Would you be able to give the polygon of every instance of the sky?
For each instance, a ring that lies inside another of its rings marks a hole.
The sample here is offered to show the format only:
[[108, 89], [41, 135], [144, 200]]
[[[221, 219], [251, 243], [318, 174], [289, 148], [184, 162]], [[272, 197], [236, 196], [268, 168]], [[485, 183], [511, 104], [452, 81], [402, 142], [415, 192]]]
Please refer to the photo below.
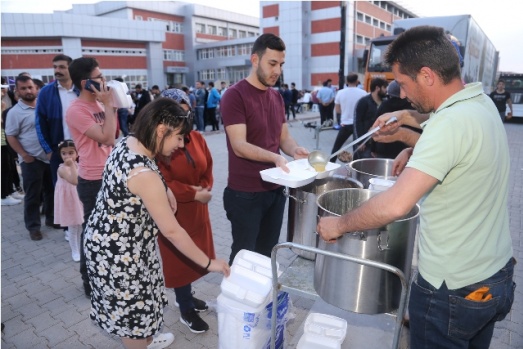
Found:
[[[397, 3], [421, 17], [470, 14], [490, 39], [500, 54], [499, 71], [523, 73], [523, 27], [521, 19], [521, 12], [518, 0], [500, 0], [490, 1], [468, 0], [398, 0]], [[0, 0], [1, 12], [17, 12], [50, 13], [54, 10], [66, 10], [71, 8], [73, 3], [92, 3], [99, 2], [99, 0], [50, 0], [46, 1], [36, 0]], [[218, 8], [252, 16], [259, 17], [259, 0], [245, 0], [241, 1], [221, 0]], [[212, 7], [216, 6], [216, 0], [185, 0], [189, 2], [202, 4]]]

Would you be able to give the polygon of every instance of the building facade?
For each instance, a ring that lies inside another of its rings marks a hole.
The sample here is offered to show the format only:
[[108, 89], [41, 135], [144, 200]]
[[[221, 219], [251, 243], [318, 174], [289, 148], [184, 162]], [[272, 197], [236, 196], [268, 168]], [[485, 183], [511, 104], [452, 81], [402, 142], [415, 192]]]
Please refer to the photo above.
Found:
[[[51, 14], [28, 14], [2, 13], [1, 73], [11, 84], [18, 73], [25, 71], [47, 83], [53, 80], [52, 58], [61, 52], [73, 58], [88, 56], [96, 57], [107, 78], [123, 77], [131, 89], [139, 83], [148, 88], [155, 84], [161, 86], [181, 84], [193, 86], [196, 80], [213, 81], [217, 79], [232, 81], [244, 76], [251, 66], [248, 60], [250, 52], [246, 53], [259, 33], [259, 22], [258, 18], [194, 4], [169, 1], [105, 1], [94, 4], [73, 5], [73, 9], [66, 11], [57, 11]], [[213, 61], [203, 58], [212, 54]], [[212, 49], [199, 49], [210, 45]]]
[[[338, 86], [339, 82], [338, 78], [340, 67], [340, 50], [344, 48], [343, 76], [352, 71], [357, 72], [363, 76], [363, 54], [371, 39], [383, 35], [391, 35], [392, 22], [397, 19], [417, 17], [410, 11], [391, 1], [262, 1], [260, 7], [260, 26], [264, 33], [270, 32], [280, 36], [286, 44], [286, 62], [284, 66], [284, 77], [286, 83], [295, 82], [297, 86], [306, 89], [312, 89], [316, 86], [320, 86], [324, 80], [331, 79], [333, 85]], [[340, 45], [340, 41], [342, 29], [346, 32], [344, 45]], [[345, 27], [342, 28], [342, 11], [345, 11]]]
[[[138, 83], [147, 88], [156, 84], [162, 88], [168, 85], [194, 85], [197, 80], [234, 83], [246, 77], [251, 69], [250, 56], [253, 43], [261, 33], [273, 33], [282, 37], [287, 47], [283, 78], [286, 83], [295, 82], [299, 89], [312, 89], [330, 77], [337, 86], [340, 67], [340, 48], [344, 53], [344, 75], [351, 71], [363, 72], [363, 53], [371, 38], [383, 35], [390, 35], [392, 20], [416, 16], [393, 1], [260, 1], [259, 13], [249, 16], [200, 5], [174, 1], [103, 1], [95, 4], [75, 4], [71, 10], [55, 12], [51, 14], [28, 14], [2, 13], [1, 73], [12, 85], [15, 76], [24, 71], [47, 83], [53, 80], [52, 57], [61, 53], [77, 58], [83, 56], [92, 56], [97, 58], [107, 79], [122, 77], [131, 89]], [[342, 11], [345, 11], [345, 44], [340, 44]]]

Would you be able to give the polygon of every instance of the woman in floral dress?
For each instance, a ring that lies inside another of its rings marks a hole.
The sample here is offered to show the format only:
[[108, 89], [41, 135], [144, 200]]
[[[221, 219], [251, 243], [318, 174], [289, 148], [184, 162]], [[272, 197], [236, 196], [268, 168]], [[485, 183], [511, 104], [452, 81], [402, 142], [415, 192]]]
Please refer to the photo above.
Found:
[[152, 336], [158, 332], [163, 322], [163, 308], [167, 303], [164, 291], [164, 283], [158, 255], [155, 248], [158, 231], [191, 260], [206, 270], [222, 273], [227, 276], [231, 273], [226, 261], [219, 259], [211, 259], [201, 251], [178, 223], [173, 214], [176, 210], [176, 201], [170, 189], [166, 186], [154, 160], [156, 155], [170, 156], [177, 148], [183, 147], [184, 137], [191, 129], [190, 115], [182, 109], [178, 103], [170, 99], [160, 98], [150, 103], [140, 112], [133, 126], [135, 132], [118, 143], [110, 154], [104, 170], [102, 187], [98, 194], [96, 205], [87, 223], [84, 242], [88, 272], [92, 289], [91, 300], [92, 307], [90, 316], [106, 331], [122, 338], [125, 348], [163, 348], [172, 343], [174, 336], [170, 334], [161, 334], [153, 340]]

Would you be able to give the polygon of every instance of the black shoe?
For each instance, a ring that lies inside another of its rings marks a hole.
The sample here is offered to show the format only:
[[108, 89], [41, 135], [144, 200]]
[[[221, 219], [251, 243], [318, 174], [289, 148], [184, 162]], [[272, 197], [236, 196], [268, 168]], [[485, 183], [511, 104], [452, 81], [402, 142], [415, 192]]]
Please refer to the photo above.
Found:
[[39, 230], [34, 230], [29, 232], [31, 240], [35, 241], [42, 240], [43, 237], [42, 234]]
[[[205, 301], [198, 299], [193, 296], [192, 298], [194, 306], [194, 310], [197, 312], [203, 312], [208, 310], [208, 306]], [[179, 304], [176, 300], [175, 302], [175, 306], [179, 308]]]
[[180, 319], [180, 321], [184, 324], [189, 328], [191, 332], [196, 333], [201, 333], [206, 332], [209, 328], [208, 324], [204, 321], [201, 318], [195, 310], [191, 310], [186, 313], [182, 313]]

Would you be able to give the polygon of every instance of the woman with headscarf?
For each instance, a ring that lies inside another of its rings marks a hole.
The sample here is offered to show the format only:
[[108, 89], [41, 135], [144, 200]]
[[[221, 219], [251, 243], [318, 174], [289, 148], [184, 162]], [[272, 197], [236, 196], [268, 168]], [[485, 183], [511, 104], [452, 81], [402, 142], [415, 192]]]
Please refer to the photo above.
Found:
[[[212, 168], [213, 164], [211, 154], [202, 135], [197, 131], [193, 130], [186, 135], [184, 147], [177, 150], [169, 157], [159, 156], [158, 160], [159, 168], [168, 186], [172, 191], [177, 201], [177, 208], [176, 217], [181, 226], [185, 229], [196, 245], [209, 256], [214, 258], [215, 254], [208, 207], [208, 203], [212, 198], [211, 190], [213, 183]], [[166, 287], [174, 288], [177, 304], [180, 308], [180, 321], [187, 326], [194, 333], [202, 333], [208, 330], [210, 326], [197, 314], [208, 309], [206, 302], [194, 297], [191, 284], [209, 272], [186, 257], [166, 239], [161, 236], [158, 241], [163, 264], [163, 270]], [[184, 91], [177, 89], [169, 89], [162, 92], [160, 96], [177, 100], [185, 110], [192, 113], [190, 100]]]

